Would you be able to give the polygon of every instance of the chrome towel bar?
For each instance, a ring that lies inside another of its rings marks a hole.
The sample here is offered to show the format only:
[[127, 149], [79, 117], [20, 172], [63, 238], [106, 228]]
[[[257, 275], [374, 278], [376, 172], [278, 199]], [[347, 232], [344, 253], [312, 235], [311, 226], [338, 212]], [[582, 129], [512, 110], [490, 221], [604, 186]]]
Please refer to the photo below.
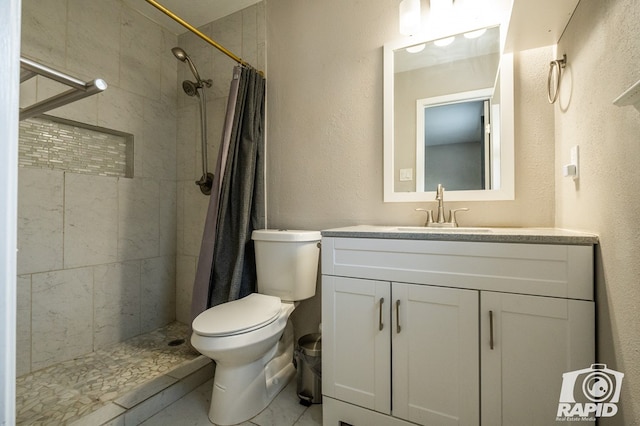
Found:
[[29, 106], [21, 109], [19, 117], [20, 121], [42, 114], [48, 111], [65, 105], [106, 90], [108, 86], [104, 80], [98, 78], [88, 82], [83, 81], [29, 59], [21, 57], [20, 62], [21, 69], [20, 80], [21, 83], [30, 79], [38, 75], [45, 77], [71, 87], [70, 90], [63, 92]]

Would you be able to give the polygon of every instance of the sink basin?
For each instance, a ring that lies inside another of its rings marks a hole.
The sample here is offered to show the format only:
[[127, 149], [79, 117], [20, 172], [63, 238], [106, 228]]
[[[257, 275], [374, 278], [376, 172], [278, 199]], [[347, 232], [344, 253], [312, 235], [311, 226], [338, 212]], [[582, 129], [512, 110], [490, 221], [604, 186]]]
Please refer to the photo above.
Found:
[[396, 230], [404, 232], [412, 232], [435, 233], [489, 233], [493, 232], [491, 228], [473, 227], [451, 227], [447, 228], [429, 227], [405, 226], [407, 227], [397, 227]]

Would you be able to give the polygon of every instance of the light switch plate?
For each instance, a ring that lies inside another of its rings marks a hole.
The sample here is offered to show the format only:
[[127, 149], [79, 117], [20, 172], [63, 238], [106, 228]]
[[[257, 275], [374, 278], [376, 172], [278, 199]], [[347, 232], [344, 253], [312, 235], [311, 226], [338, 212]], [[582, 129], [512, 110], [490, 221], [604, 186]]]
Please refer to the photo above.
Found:
[[402, 181], [409, 181], [413, 180], [413, 169], [411, 168], [407, 168], [405, 169], [400, 169], [400, 175], [399, 180]]
[[571, 165], [575, 166], [575, 173], [573, 176], [574, 180], [579, 178], [579, 149], [578, 145], [576, 145], [571, 148], [570, 153], [570, 161]]

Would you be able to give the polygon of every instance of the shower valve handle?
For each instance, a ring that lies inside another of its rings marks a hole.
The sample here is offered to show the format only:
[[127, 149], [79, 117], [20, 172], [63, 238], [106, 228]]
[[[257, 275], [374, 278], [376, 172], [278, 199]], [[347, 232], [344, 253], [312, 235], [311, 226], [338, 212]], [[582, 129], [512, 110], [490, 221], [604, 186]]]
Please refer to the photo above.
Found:
[[201, 190], [201, 192], [205, 195], [210, 195], [213, 184], [214, 174], [209, 172], [207, 173], [202, 175], [202, 176], [199, 180], [195, 181], [195, 184], [199, 186]]

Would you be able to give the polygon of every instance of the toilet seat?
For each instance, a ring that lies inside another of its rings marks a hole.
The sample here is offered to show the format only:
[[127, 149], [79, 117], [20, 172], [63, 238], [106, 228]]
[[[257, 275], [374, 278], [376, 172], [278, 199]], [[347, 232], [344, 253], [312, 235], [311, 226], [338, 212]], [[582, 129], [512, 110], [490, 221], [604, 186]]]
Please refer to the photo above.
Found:
[[203, 312], [196, 317], [192, 324], [193, 331], [202, 336], [227, 336], [246, 333], [264, 327], [277, 319], [281, 311], [282, 304], [280, 298], [257, 293], [252, 293], [244, 298], [218, 305]]

